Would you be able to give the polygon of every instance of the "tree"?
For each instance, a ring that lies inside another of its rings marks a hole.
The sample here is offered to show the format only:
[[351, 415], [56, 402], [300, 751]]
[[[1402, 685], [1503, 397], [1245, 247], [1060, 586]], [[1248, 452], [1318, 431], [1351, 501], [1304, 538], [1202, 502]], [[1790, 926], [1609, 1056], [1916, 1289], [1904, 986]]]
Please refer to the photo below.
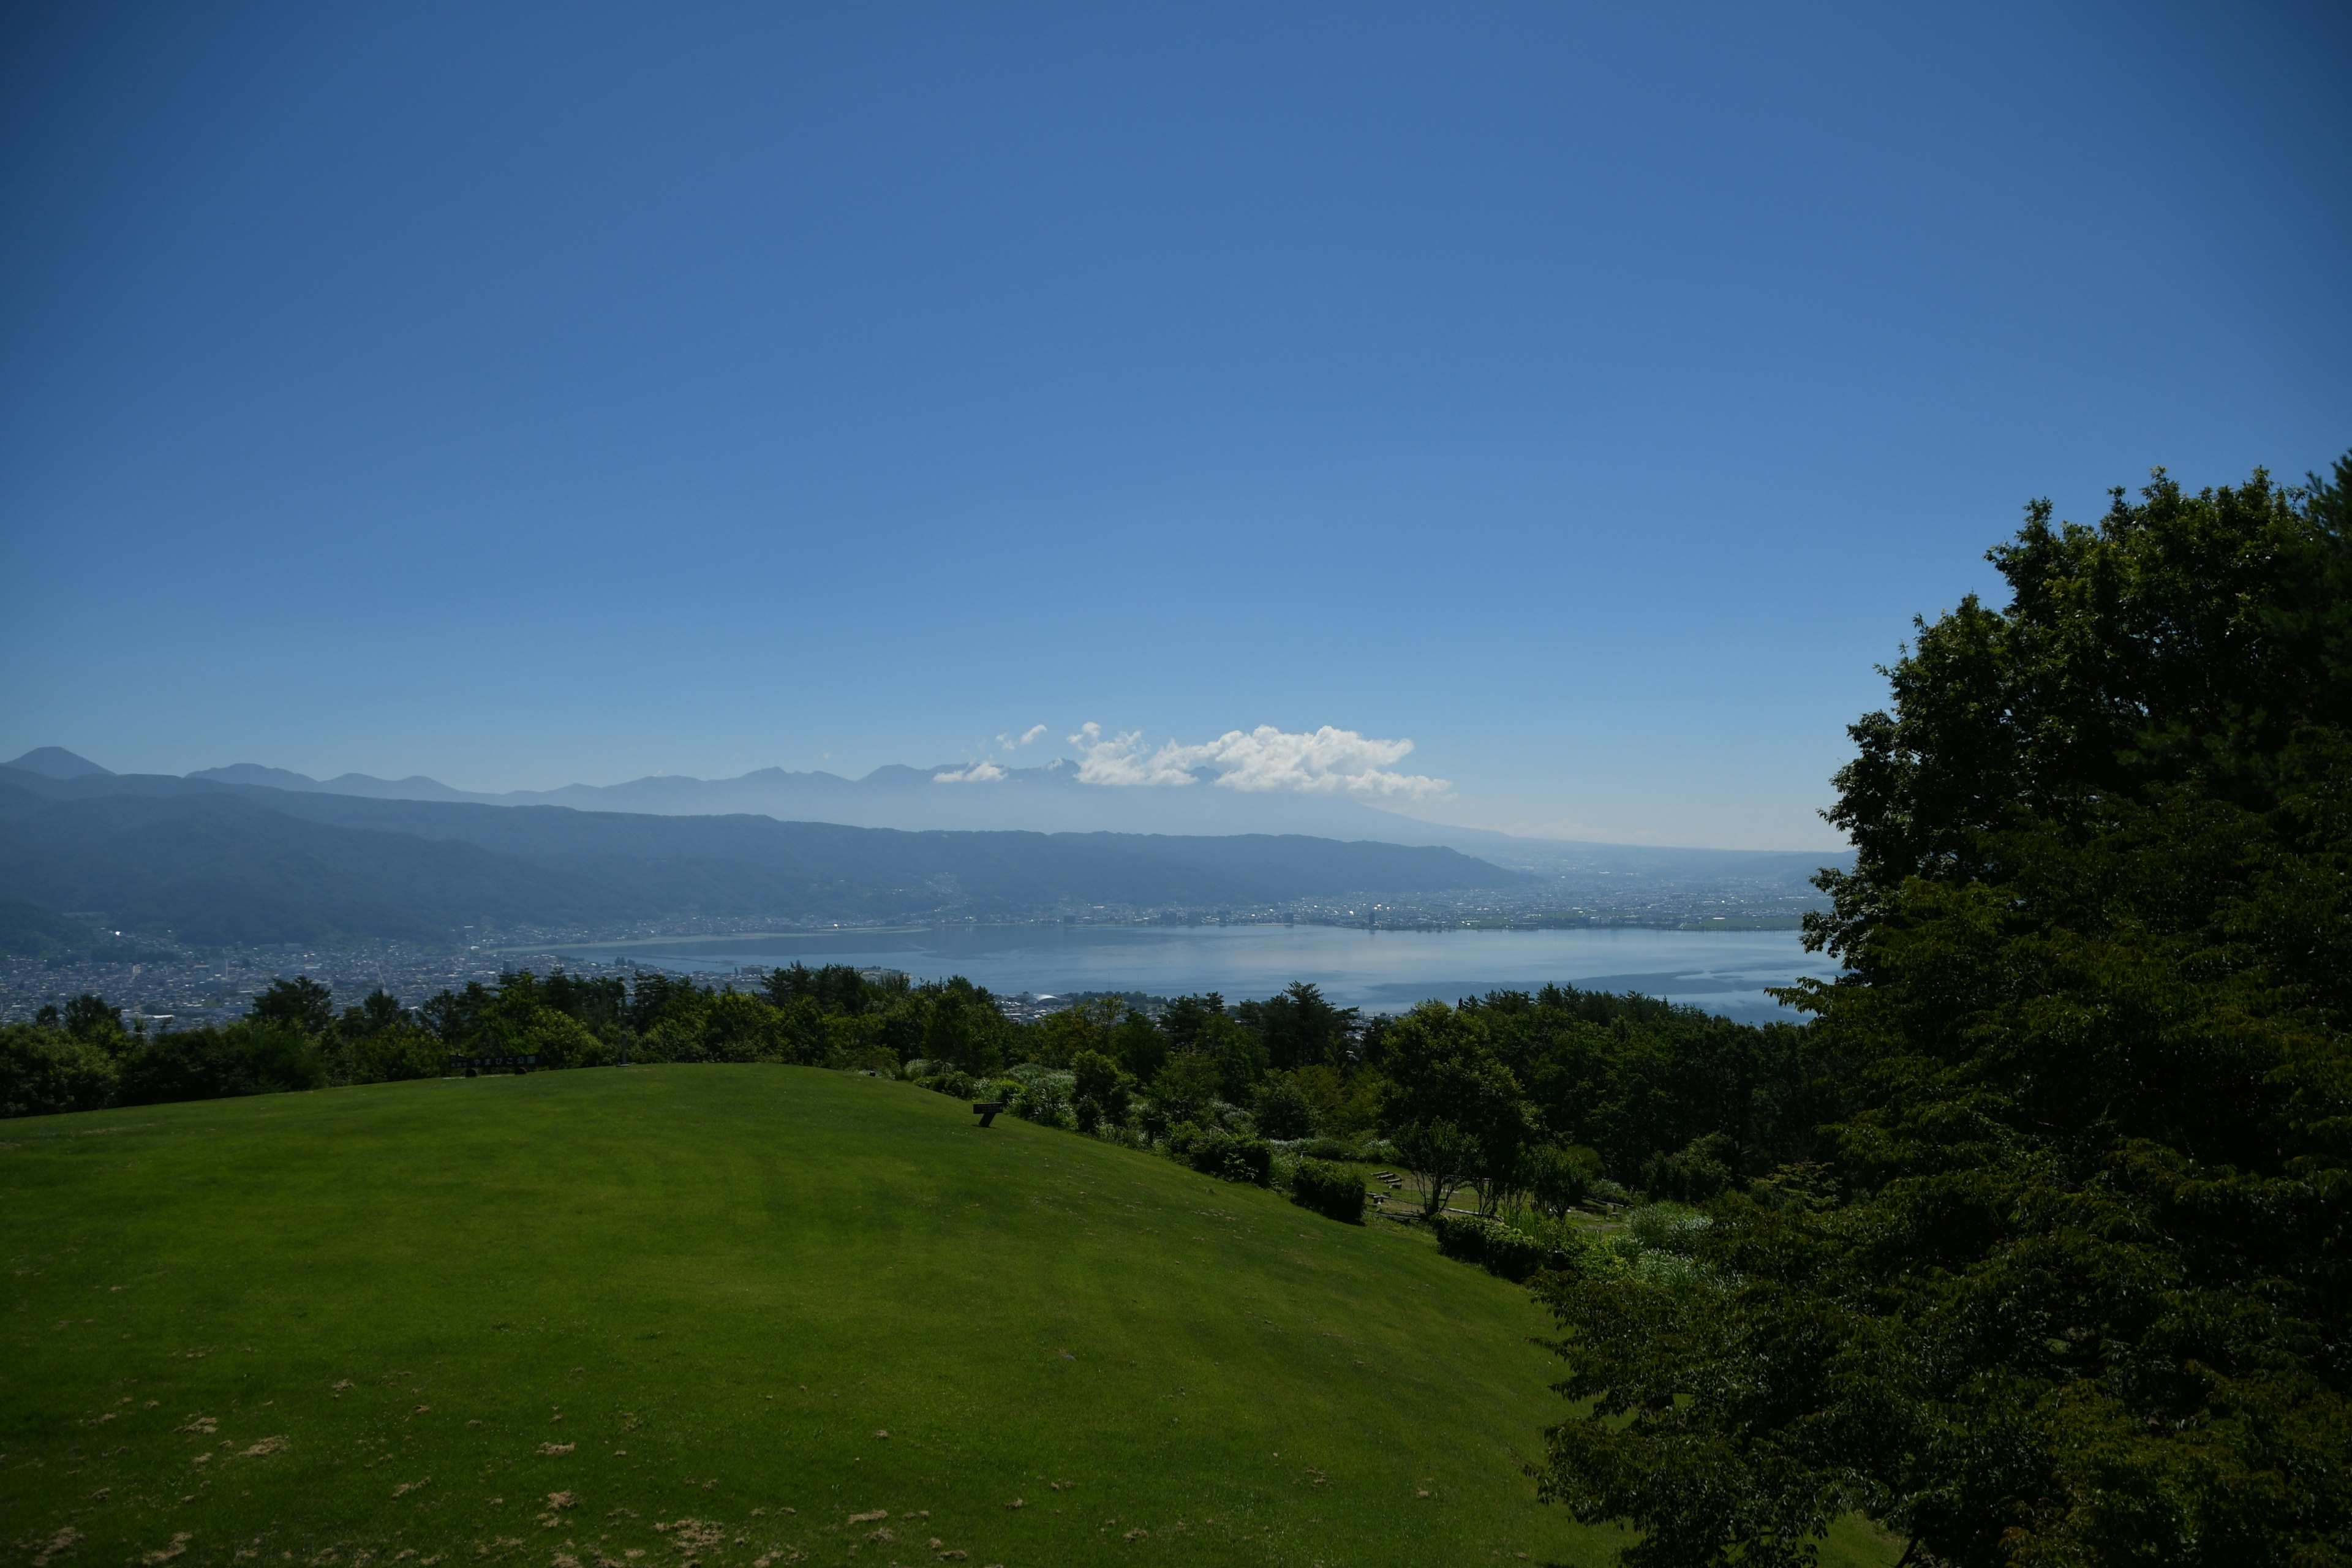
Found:
[[0, 1118], [99, 1109], [112, 1103], [117, 1090], [119, 1067], [114, 1054], [90, 1040], [33, 1025], [0, 1023]]
[[248, 1017], [219, 1028], [206, 1027], [160, 1034], [131, 1052], [122, 1062], [120, 1078], [120, 1102], [133, 1105], [236, 1097], [324, 1087], [327, 1072], [312, 1037], [278, 1024], [257, 1024]]
[[[797, 961], [790, 966], [771, 971], [765, 983], [769, 1001], [781, 1007], [799, 996], [814, 1000], [829, 1015], [854, 1015], [874, 1010], [883, 1002], [882, 988], [868, 981], [856, 967], [832, 963], [814, 971]], [[661, 986], [692, 985], [692, 982], [646, 974], [638, 979], [639, 995], [644, 997], [648, 982]], [[894, 994], [904, 994], [903, 984]]]
[[1269, 1139], [1294, 1140], [1309, 1137], [1315, 1130], [1312, 1109], [1297, 1082], [1287, 1074], [1275, 1076], [1261, 1085], [1255, 1100], [1254, 1114], [1259, 1135]]
[[1088, 1131], [1104, 1121], [1117, 1126], [1126, 1123], [1130, 1101], [1128, 1079], [1118, 1064], [1108, 1057], [1094, 1050], [1084, 1050], [1072, 1058], [1071, 1067], [1075, 1078], [1072, 1098], [1082, 1129]]
[[1855, 868], [1822, 879], [1834, 903], [1808, 936], [1846, 960], [1843, 977], [1795, 992], [1849, 1097], [1829, 1173], [1800, 1165], [1717, 1206], [1696, 1242], [1699, 1269], [1667, 1289], [1635, 1279], [1554, 1277], [1543, 1287], [1562, 1325], [1563, 1393], [1591, 1409], [1552, 1429], [1542, 1488], [1586, 1519], [1629, 1518], [1645, 1532], [1629, 1563], [1792, 1563], [1836, 1514], [1860, 1508], [1906, 1537], [1915, 1563], [2345, 1564], [2352, 1552], [2352, 548], [2346, 529], [2352, 462], [2303, 495], [2253, 481], [2190, 497], [2163, 476], [2094, 529], [2052, 526], [2046, 504], [1993, 556], [2013, 595], [2000, 612], [1969, 601], [1929, 626], [1890, 673], [1894, 706], [1860, 721], [1832, 817], [1855, 842]]
[[404, 1026], [410, 1022], [409, 1015], [393, 994], [379, 985], [365, 997], [357, 1008], [362, 1033], [375, 1033]]
[[247, 1010], [247, 1018], [257, 1026], [290, 1030], [315, 1037], [327, 1035], [334, 1025], [331, 989], [303, 975], [290, 980], [280, 978], [255, 997]]
[[1477, 1008], [1454, 1009], [1433, 1001], [1413, 1009], [1387, 1032], [1388, 1123], [1391, 1128], [1443, 1122], [1470, 1140], [1473, 1155], [1462, 1175], [1477, 1185], [1482, 1214], [1493, 1213], [1517, 1173], [1521, 1150], [1533, 1131], [1533, 1113], [1515, 1076], [1495, 1053], [1486, 1017]]
[[1032, 1058], [1055, 1069], [1067, 1068], [1077, 1055], [1084, 1052], [1104, 1052], [1108, 1049], [1110, 1034], [1121, 1014], [1121, 1005], [1116, 999], [1098, 998], [1081, 1001], [1048, 1014], [1035, 1024], [1032, 1031]]
[[1592, 1183], [1603, 1174], [1600, 1155], [1590, 1148], [1548, 1143], [1532, 1146], [1524, 1152], [1520, 1184], [1542, 1212], [1556, 1220], [1585, 1200]]
[[1444, 1212], [1453, 1195], [1477, 1170], [1481, 1156], [1477, 1142], [1450, 1121], [1439, 1121], [1409, 1122], [1394, 1131], [1391, 1138], [1400, 1163], [1412, 1177], [1420, 1195], [1424, 1217]]
[[96, 994], [85, 993], [68, 1003], [58, 1025], [70, 1037], [82, 1042], [119, 1047], [127, 1036], [121, 1018], [121, 1010]]
[[1216, 1057], [1199, 1051], [1181, 1051], [1171, 1055], [1152, 1083], [1152, 1096], [1159, 1121], [1168, 1126], [1205, 1119], [1222, 1084], [1223, 1071]]
[[1164, 1033], [1140, 1010], [1129, 1006], [1111, 1035], [1108, 1052], [1117, 1058], [1128, 1074], [1139, 1082], [1150, 1082], [1168, 1058], [1169, 1044]]
[[923, 1016], [919, 1048], [922, 1057], [950, 1063], [963, 1070], [978, 1074], [994, 1073], [1004, 1065], [1007, 1024], [989, 993], [959, 975], [940, 985], [924, 987], [923, 996], [929, 1007]]
[[1293, 983], [1282, 994], [1261, 1002], [1244, 1002], [1237, 1011], [1241, 1021], [1255, 1031], [1265, 1045], [1268, 1062], [1273, 1070], [1287, 1072], [1308, 1065], [1338, 1065], [1349, 1061], [1360, 1010], [1335, 1007], [1312, 983]]

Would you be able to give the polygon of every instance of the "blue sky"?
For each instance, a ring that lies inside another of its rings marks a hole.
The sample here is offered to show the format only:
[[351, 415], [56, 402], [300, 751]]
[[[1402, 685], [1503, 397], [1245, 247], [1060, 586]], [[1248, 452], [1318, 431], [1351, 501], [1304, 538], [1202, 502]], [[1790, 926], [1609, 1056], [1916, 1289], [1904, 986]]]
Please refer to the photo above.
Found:
[[1451, 784], [1412, 809], [1447, 821], [1570, 837], [1780, 847], [1829, 843], [1813, 812], [1911, 617], [1992, 585], [1981, 554], [2039, 494], [2082, 520], [2158, 462], [2193, 486], [2324, 466], [2352, 438], [2352, 123], [2341, 6], [1812, 7], [417, 5], [18, 6], [0, 20], [0, 752], [58, 742], [116, 768], [176, 772], [247, 759], [318, 773], [425, 772], [467, 788], [972, 759], [1042, 723], [1034, 762], [1084, 725], [1183, 748], [1260, 726], [1413, 742], [1398, 769]]

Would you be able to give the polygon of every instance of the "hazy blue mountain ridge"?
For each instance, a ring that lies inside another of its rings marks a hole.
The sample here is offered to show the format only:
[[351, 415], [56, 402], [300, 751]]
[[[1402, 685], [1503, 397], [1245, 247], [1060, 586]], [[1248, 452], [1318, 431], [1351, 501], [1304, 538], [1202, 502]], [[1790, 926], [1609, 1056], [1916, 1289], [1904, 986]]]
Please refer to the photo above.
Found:
[[111, 776], [107, 769], [60, 747], [46, 746], [31, 750], [5, 766], [45, 777], [61, 780], [90, 775]]
[[1228, 907], [1343, 896], [1394, 897], [1519, 884], [1523, 877], [1445, 848], [1272, 837], [1242, 839], [1145, 836], [894, 831], [750, 816], [667, 816], [396, 800], [160, 775], [86, 774], [59, 779], [0, 767], [0, 894], [53, 911], [101, 913], [113, 924], [201, 943], [323, 942], [344, 938], [449, 939], [468, 927], [592, 926], [703, 916], [859, 921], [951, 913], [1001, 916], [1087, 905]]
[[828, 773], [763, 769], [722, 781], [660, 774], [605, 786], [573, 784], [550, 790], [471, 795], [423, 777], [388, 781], [353, 773], [325, 781], [245, 763], [189, 774], [195, 779], [373, 798], [461, 801], [503, 806], [542, 805], [665, 816], [755, 814], [790, 820], [919, 831], [1011, 831], [1188, 836], [1287, 835], [1454, 848], [1507, 868], [1554, 875], [1637, 875], [1658, 884], [1801, 891], [1819, 866], [1850, 860], [1838, 851], [1756, 851], [1616, 845], [1534, 838], [1424, 822], [1344, 797], [1235, 790], [1204, 784], [1180, 787], [1109, 787], [1079, 784], [1069, 765], [1009, 769], [989, 783], [940, 782], [963, 769], [961, 763], [926, 769], [890, 764], [855, 780]]

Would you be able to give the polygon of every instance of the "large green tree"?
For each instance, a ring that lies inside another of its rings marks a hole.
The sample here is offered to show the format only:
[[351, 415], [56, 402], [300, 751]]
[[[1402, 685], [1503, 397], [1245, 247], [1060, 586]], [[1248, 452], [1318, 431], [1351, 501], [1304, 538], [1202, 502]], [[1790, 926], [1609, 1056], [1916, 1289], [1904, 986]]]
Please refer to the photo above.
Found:
[[1700, 1268], [1670, 1283], [1553, 1276], [1568, 1395], [1591, 1405], [1552, 1431], [1542, 1484], [1584, 1519], [1630, 1518], [1645, 1534], [1626, 1558], [1642, 1564], [1795, 1563], [1831, 1518], [1858, 1509], [1904, 1535], [1915, 1564], [2352, 1563], [2352, 459], [2300, 491], [2267, 480], [2189, 495], [2164, 476], [2092, 527], [2053, 526], [2046, 504], [1993, 557], [2012, 595], [1999, 611], [1969, 600], [1929, 625], [1890, 673], [1893, 704], [1860, 721], [1832, 814], [1857, 850], [1809, 940], [1843, 957], [1845, 974], [1801, 996], [1849, 1109], [1831, 1144], [1845, 1202], [1824, 1209], [1729, 1197], [1698, 1243]]

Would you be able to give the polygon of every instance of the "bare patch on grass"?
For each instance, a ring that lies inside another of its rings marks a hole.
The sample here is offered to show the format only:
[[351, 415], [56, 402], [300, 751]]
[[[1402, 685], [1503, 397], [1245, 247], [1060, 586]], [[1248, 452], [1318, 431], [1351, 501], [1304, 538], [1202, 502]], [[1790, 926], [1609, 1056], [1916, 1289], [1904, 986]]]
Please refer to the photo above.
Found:
[[727, 1529], [718, 1522], [688, 1518], [673, 1521], [669, 1531], [673, 1547], [682, 1554], [689, 1556], [702, 1555], [726, 1544]]

